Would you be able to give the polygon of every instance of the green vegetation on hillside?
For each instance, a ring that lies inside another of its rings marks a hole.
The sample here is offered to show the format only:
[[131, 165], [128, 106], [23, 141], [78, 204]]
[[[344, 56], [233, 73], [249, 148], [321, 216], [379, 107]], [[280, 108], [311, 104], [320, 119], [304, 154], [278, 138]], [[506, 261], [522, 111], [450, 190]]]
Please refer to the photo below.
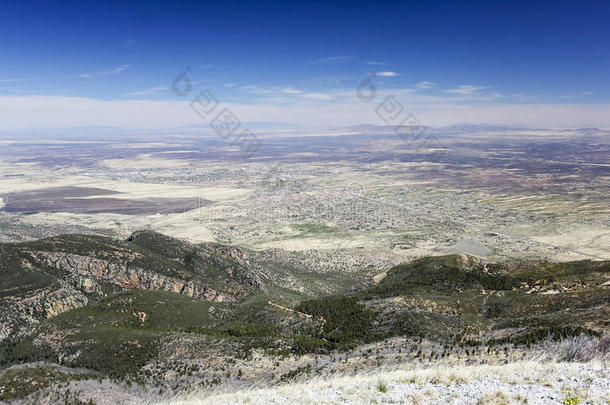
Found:
[[[298, 282], [307, 282], [314, 286], [324, 282], [324, 276], [296, 266], [265, 262], [253, 263], [261, 257], [233, 247], [214, 244], [194, 245], [151, 232], [138, 232], [125, 242], [97, 236], [69, 235], [21, 244], [0, 244], [0, 309], [8, 326], [23, 321], [20, 330], [0, 341], [0, 367], [42, 361], [88, 370], [100, 376], [137, 382], [152, 381], [162, 386], [164, 373], [168, 371], [168, 359], [176, 356], [212, 359], [221, 356], [232, 363], [261, 353], [273, 357], [344, 350], [394, 336], [406, 336], [433, 341], [443, 345], [480, 345], [531, 344], [550, 336], [563, 337], [584, 334], [596, 335], [610, 327], [609, 289], [610, 263], [588, 261], [568, 263], [524, 262], [486, 264], [473, 257], [460, 255], [423, 258], [393, 267], [377, 284], [346, 285], [349, 276], [329, 274], [325, 281], [334, 285], [325, 296], [322, 289], [310, 288], [307, 294], [300, 292]], [[223, 302], [211, 302], [175, 292], [161, 290], [169, 279], [178, 284], [194, 280], [217, 289], [230, 299]], [[118, 284], [103, 278], [105, 269], [112, 264], [126, 273], [137, 267], [150, 273], [156, 284], [136, 285], [136, 281]], [[30, 375], [44, 388], [47, 379], [60, 381], [71, 377], [40, 369]], [[71, 269], [40, 260], [41, 252], [57, 257], [72, 255], [66, 263], [80, 268]], [[18, 305], [27, 295], [39, 308], [29, 318]], [[16, 373], [2, 375], [7, 385], [18, 387]], [[97, 273], [88, 271], [91, 262], [90, 257], [103, 262]], [[179, 372], [193, 372], [195, 365], [182, 365]], [[100, 283], [101, 291], [87, 289], [93, 283]]]
[[335, 297], [326, 297], [314, 300], [303, 301], [296, 308], [296, 310], [320, 318], [322, 322], [321, 330], [316, 334], [319, 338], [329, 342], [336, 347], [347, 347], [354, 344], [368, 341], [373, 338], [372, 326], [371, 323], [374, 317], [373, 313], [354, 298], [350, 297], [337, 296]]

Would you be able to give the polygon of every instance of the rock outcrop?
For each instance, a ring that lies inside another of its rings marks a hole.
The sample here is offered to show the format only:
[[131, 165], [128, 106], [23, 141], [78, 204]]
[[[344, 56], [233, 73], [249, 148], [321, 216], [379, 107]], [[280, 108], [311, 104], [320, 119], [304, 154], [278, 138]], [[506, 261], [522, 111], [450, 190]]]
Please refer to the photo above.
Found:
[[235, 301], [234, 297], [220, 293], [198, 281], [187, 281], [131, 266], [125, 263], [113, 262], [90, 257], [59, 252], [29, 252], [34, 258], [42, 263], [67, 273], [68, 282], [73, 282], [86, 293], [103, 295], [102, 283], [111, 284], [122, 289], [139, 289], [169, 291], [183, 294], [198, 300], [213, 301]]
[[65, 283], [61, 283], [64, 285], [55, 286], [33, 291], [21, 296], [7, 297], [2, 299], [0, 319], [0, 341], [12, 336], [18, 336], [28, 332], [34, 326], [38, 324], [40, 320], [52, 317], [66, 311], [82, 307], [89, 302], [88, 297], [80, 291]]

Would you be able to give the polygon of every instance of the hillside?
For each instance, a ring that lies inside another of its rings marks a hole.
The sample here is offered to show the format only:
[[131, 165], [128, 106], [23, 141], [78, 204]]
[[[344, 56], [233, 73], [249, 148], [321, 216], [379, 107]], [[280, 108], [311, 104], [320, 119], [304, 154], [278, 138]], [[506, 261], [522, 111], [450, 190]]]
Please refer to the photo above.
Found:
[[[610, 262], [587, 261], [560, 263], [528, 261], [489, 263], [468, 255], [426, 257], [393, 267], [377, 277], [340, 275], [318, 272], [267, 252], [256, 252], [219, 244], [194, 245], [153, 232], [137, 232], [122, 241], [97, 236], [67, 235], [25, 243], [0, 245], [0, 308], [2, 331], [0, 351], [0, 401], [25, 397], [35, 392], [50, 397], [66, 394], [57, 384], [68, 381], [71, 392], [80, 386], [85, 393], [94, 391], [83, 381], [89, 381], [98, 389], [125, 392], [124, 384], [136, 383], [153, 399], [218, 385], [246, 387], [261, 381], [284, 382], [333, 370], [347, 372], [406, 362], [428, 362], [446, 359], [461, 361], [476, 353], [480, 361], [507, 361], [543, 341], [582, 335], [597, 339], [610, 329]], [[327, 280], [324, 291], [315, 287]], [[20, 382], [9, 376], [18, 372]]]
[[21, 334], [44, 319], [50, 318], [68, 310], [79, 308], [116, 292], [136, 289], [173, 292], [185, 295], [201, 301], [235, 301], [241, 298], [265, 290], [261, 280], [238, 249], [214, 244], [197, 246], [153, 232], [135, 232], [126, 242], [98, 236], [66, 235], [21, 244], [0, 244], [0, 273], [2, 277], [0, 288], [0, 317], [1, 323], [0, 340]]

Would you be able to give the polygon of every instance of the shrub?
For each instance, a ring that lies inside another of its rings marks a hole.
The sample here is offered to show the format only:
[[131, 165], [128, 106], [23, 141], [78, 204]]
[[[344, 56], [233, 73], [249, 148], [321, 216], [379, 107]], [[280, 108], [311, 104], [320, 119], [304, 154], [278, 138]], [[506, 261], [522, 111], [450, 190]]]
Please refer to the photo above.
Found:
[[388, 391], [388, 388], [386, 384], [383, 380], [379, 380], [376, 385], [376, 388], [378, 392], [385, 393]]
[[563, 404], [568, 405], [576, 405], [580, 403], [581, 401], [579, 397], [575, 396], [569, 396], [565, 398], [564, 398], [562, 402]]
[[543, 357], [557, 361], [574, 361], [585, 362], [597, 359], [602, 360], [606, 360], [610, 355], [610, 335], [606, 335], [598, 337], [583, 334], [573, 337], [565, 338], [557, 342], [553, 337], [549, 337], [542, 342], [538, 347], [544, 352]]

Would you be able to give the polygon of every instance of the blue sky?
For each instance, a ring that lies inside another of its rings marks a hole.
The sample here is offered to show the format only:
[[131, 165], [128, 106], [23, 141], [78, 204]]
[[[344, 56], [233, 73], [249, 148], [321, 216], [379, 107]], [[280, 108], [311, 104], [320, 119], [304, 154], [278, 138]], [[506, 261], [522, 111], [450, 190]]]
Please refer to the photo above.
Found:
[[[589, 125], [610, 126], [610, 3], [606, 1], [570, 2], [558, 1], [467, 2], [443, 1], [411, 2], [159, 2], [104, 2], [84, 1], [64, 2], [0, 1], [0, 105], [10, 107], [0, 121], [11, 121], [5, 127], [80, 125], [117, 125], [148, 126], [194, 124], [187, 114], [177, 113], [164, 121], [147, 115], [158, 115], [157, 110], [178, 111], [185, 102], [170, 91], [171, 81], [188, 66], [195, 89], [209, 88], [219, 100], [237, 109], [247, 120], [331, 124], [349, 124], [375, 119], [355, 96], [355, 88], [372, 71], [381, 95], [391, 94], [435, 125], [474, 121], [553, 126]], [[139, 120], [119, 116], [126, 106], [141, 111]], [[525, 112], [538, 111], [542, 119], [538, 122]], [[107, 114], [117, 114], [116, 121], [108, 120]]]

